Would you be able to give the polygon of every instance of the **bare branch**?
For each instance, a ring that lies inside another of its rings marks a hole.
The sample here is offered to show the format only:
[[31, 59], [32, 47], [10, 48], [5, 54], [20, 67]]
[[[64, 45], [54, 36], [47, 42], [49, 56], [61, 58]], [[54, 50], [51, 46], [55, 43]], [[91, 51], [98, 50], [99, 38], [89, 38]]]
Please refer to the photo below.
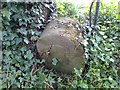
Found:
[[94, 26], [96, 26], [97, 22], [99, 9], [100, 5], [100, 0], [97, 0], [96, 4], [96, 8], [95, 12], [96, 10], [94, 17]]
[[95, 1], [96, 0], [93, 0], [90, 6], [89, 16], [89, 20], [90, 26], [91, 28], [91, 17], [92, 7]]

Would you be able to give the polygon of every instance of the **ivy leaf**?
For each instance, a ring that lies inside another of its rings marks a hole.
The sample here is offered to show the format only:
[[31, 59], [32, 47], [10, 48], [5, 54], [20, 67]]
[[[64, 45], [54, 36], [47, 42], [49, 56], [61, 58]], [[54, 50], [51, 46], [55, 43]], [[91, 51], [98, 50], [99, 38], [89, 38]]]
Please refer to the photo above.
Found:
[[105, 35], [102, 37], [105, 39], [108, 37]]
[[110, 61], [113, 62], [114, 62], [114, 59], [110, 58]]
[[100, 37], [96, 35], [96, 39], [98, 42], [102, 40], [102, 38], [100, 38]]
[[8, 17], [6, 18], [10, 19], [11, 12], [4, 8], [1, 12], [3, 15], [3, 17]]
[[55, 65], [58, 63], [58, 60], [55, 58], [52, 59], [52, 64]]
[[88, 85], [82, 81], [80, 81], [79, 84], [80, 87], [83, 88], [88, 88]]
[[50, 76], [49, 75], [46, 81], [48, 81], [50, 84], [55, 83], [54, 79]]
[[27, 45], [29, 42], [30, 41], [26, 38], [24, 38], [24, 41]]
[[25, 50], [26, 52], [26, 47], [23, 47], [19, 50], [22, 51], [23, 54]]
[[113, 79], [110, 75], [108, 79], [111, 81], [113, 80]]
[[105, 32], [99, 31], [100, 34], [103, 35], [105, 34]]
[[27, 35], [27, 32], [25, 28], [19, 28], [21, 29], [17, 29], [17, 33], [18, 32], [24, 35]]
[[11, 51], [9, 51], [5, 50], [4, 53], [6, 56], [7, 58], [11, 53]]
[[88, 45], [88, 41], [87, 40], [83, 40], [81, 43], [85, 46], [87, 46]]
[[38, 78], [40, 82], [44, 82], [45, 80], [45, 75], [43, 73], [39, 72], [38, 76], [39, 74]]
[[12, 40], [16, 37], [18, 36], [14, 33], [10, 33], [10, 40]]
[[24, 57], [28, 59], [32, 59], [33, 55], [31, 52], [31, 50], [28, 50], [26, 53], [26, 55]]
[[20, 44], [18, 43], [22, 42], [22, 38], [15, 38], [16, 44]]

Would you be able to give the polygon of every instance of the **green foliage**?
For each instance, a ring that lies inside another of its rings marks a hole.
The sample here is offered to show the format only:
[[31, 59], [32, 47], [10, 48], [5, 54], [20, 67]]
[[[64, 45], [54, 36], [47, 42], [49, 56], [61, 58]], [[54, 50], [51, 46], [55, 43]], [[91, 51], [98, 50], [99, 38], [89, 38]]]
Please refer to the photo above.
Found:
[[56, 2], [57, 9], [59, 17], [60, 16], [68, 16], [73, 18], [76, 17], [77, 13], [77, 10], [81, 7], [75, 7], [74, 4], [65, 2]]
[[52, 64], [55, 65], [57, 64], [58, 60], [55, 58], [52, 59]]
[[[94, 28], [94, 26], [91, 28], [88, 23], [89, 22], [88, 20], [84, 20], [82, 25], [84, 29], [84, 41], [81, 43], [83, 44], [85, 48], [86, 64], [88, 64], [89, 68], [89, 69], [86, 74], [85, 73], [83, 77], [81, 73], [81, 71], [75, 69], [75, 79], [69, 84], [68, 82], [69, 89], [70, 88], [77, 88], [75, 87], [82, 88], [119, 88], [120, 83], [119, 79], [120, 79], [119, 71], [120, 65], [118, 66], [115, 65], [119, 63], [120, 63], [119, 56], [120, 51], [119, 50], [119, 43], [120, 39], [118, 38], [120, 34], [119, 29], [119, 23], [117, 19], [117, 7], [112, 3], [108, 5], [107, 5], [104, 3], [102, 3], [100, 9], [98, 21], [98, 25]], [[65, 7], [62, 12], [66, 12], [69, 10], [73, 10], [71, 9], [67, 9], [66, 11]], [[88, 12], [86, 13], [85, 11], [84, 16], [84, 17], [88, 16]], [[74, 12], [71, 16], [75, 16]], [[82, 18], [78, 18], [81, 19], [82, 21]], [[60, 10], [59, 8], [58, 11]], [[68, 14], [67, 16], [69, 16]], [[93, 11], [92, 12], [93, 14]], [[87, 71], [87, 68], [86, 69]], [[117, 68], [119, 69], [116, 69]]]
[[[85, 48], [86, 64], [88, 64], [89, 68], [85, 68], [86, 73], [82, 75], [82, 69], [79, 70], [75, 69], [73, 74], [69, 76], [70, 75], [64, 75], [57, 73], [58, 74], [53, 73], [46, 69], [44, 67], [45, 60], [43, 58], [40, 62], [40, 60], [36, 58], [37, 56], [35, 44], [36, 40], [40, 37], [42, 31], [43, 31], [45, 24], [44, 25], [45, 18], [42, 12], [43, 10], [42, 11], [43, 6], [39, 3], [2, 3], [2, 8], [1, 12], [2, 18], [2, 26], [0, 26], [1, 27], [3, 28], [2, 34], [3, 38], [2, 45], [3, 57], [2, 66], [1, 71], [2, 69], [2, 74], [0, 74], [2, 76], [0, 82], [2, 81], [2, 83], [0, 83], [0, 88], [51, 88], [53, 89], [54, 87], [61, 88], [67, 88], [71, 89], [76, 88], [80, 89], [83, 88], [120, 88], [120, 76], [118, 71], [120, 71], [120, 66], [116, 66], [120, 63], [119, 59], [119, 55], [120, 51], [119, 52], [120, 45], [119, 44], [120, 38], [118, 38], [120, 34], [119, 31], [119, 22], [117, 18], [116, 12], [117, 10], [116, 6], [112, 4], [108, 5], [102, 3], [102, 5], [100, 8], [99, 16], [98, 21], [98, 25], [94, 28], [89, 27], [87, 18], [85, 17], [88, 16], [88, 9], [84, 10], [84, 13], [80, 6], [76, 7], [73, 4], [60, 2], [60, 3], [56, 2], [58, 12], [59, 16], [68, 16], [73, 18], [77, 18], [82, 24], [83, 29], [84, 27], [84, 41], [81, 43], [83, 44]], [[52, 65], [56, 65], [58, 61], [54, 57], [53, 60]], [[48, 4], [46, 6], [50, 8]]]
[[[45, 24], [45, 17], [43, 11], [43, 10], [45, 7], [40, 2], [38, 3], [18, 3], [12, 2], [10, 3], [0, 3], [2, 4], [2, 8], [1, 12], [2, 16], [2, 22], [3, 30], [2, 34], [3, 38], [2, 45], [3, 45], [2, 49], [3, 53], [2, 70], [2, 82], [0, 86], [3, 86], [0, 88], [18, 88], [16, 87], [23, 88], [40, 88], [48, 86], [50, 80], [47, 79], [47, 74], [46, 76], [43, 72], [43, 65], [41, 68], [40, 64], [41, 66], [44, 62], [37, 59], [37, 53], [35, 45], [36, 40], [40, 37], [42, 31], [43, 31]], [[51, 8], [51, 4], [47, 6], [49, 7], [50, 6]], [[43, 3], [46, 5], [48, 4]]]
[[65, 16], [78, 19], [81, 24], [85, 19], [86, 17], [84, 14], [86, 13], [84, 7], [85, 6], [80, 5], [82, 6], [77, 5], [73, 5], [75, 4], [68, 2], [70, 3], [66, 2], [56, 2], [57, 9], [58, 15], [59, 16]]

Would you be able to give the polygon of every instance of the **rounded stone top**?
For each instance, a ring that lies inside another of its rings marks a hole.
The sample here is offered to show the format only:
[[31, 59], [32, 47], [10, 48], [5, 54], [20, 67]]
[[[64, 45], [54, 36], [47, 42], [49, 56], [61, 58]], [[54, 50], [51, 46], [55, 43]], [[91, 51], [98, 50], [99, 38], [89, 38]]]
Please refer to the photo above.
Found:
[[[41, 58], [46, 59], [45, 66], [49, 68], [54, 69], [57, 71], [65, 73], [70, 73], [72, 72], [74, 68], [81, 69], [79, 68], [84, 68], [85, 60], [84, 51], [83, 47], [80, 43], [83, 39], [82, 34], [83, 33], [74, 26], [78, 24], [78, 21], [70, 18], [63, 17], [61, 18], [57, 18], [54, 20], [53, 20], [47, 25], [40, 38], [37, 42], [36, 44], [38, 52]], [[56, 65], [53, 64], [53, 63], [55, 59]], [[46, 52], [47, 50], [49, 53], [48, 55]]]

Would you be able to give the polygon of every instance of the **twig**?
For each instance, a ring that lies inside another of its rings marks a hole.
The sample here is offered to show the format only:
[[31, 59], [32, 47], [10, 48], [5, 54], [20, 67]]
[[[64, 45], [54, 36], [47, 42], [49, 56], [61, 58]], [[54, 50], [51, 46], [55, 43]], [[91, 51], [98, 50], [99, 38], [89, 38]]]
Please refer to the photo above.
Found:
[[52, 87], [49, 83], [45, 82], [44, 83], [50, 87], [54, 90], [53, 85]]

